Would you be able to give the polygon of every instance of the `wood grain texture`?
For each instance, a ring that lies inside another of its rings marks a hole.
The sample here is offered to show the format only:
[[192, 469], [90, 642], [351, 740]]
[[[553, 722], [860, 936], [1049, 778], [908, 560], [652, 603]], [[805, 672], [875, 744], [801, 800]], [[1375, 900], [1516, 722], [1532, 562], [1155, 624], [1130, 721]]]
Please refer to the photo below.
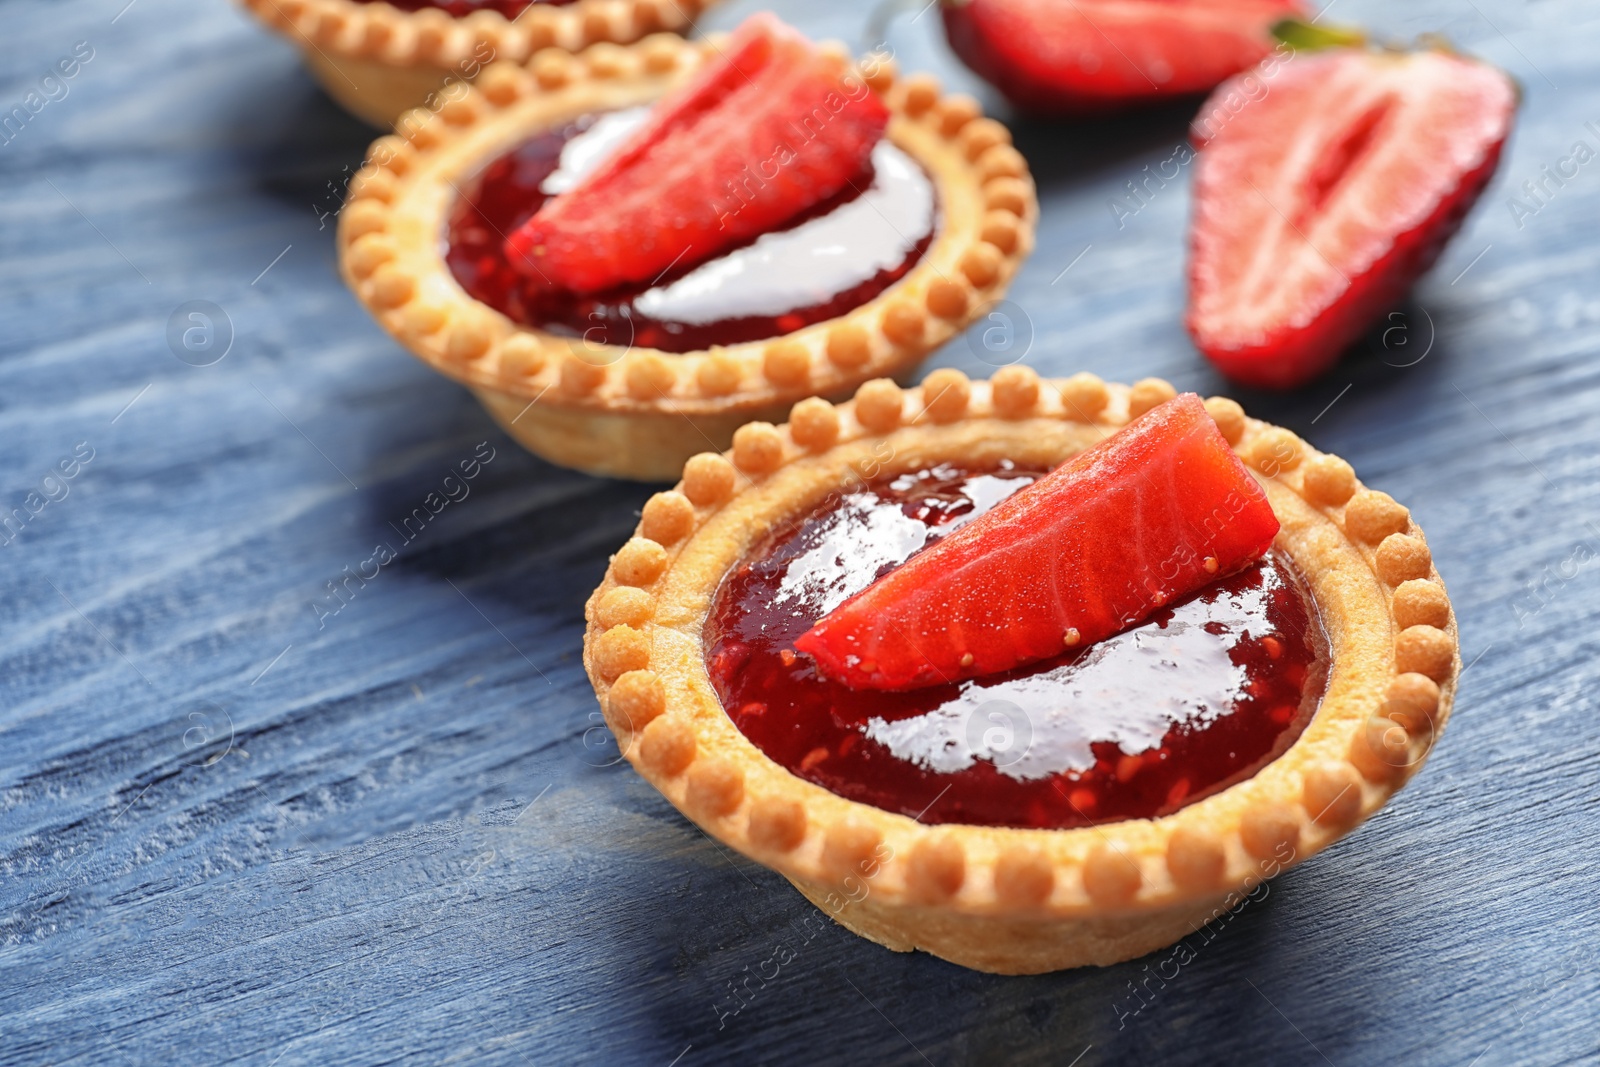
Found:
[[[291, 50], [218, 0], [0, 0], [0, 111], [8, 111], [82, 40], [94, 57], [0, 152], [0, 502], [10, 511], [82, 442], [94, 456], [0, 555], [0, 1064], [417, 1062], [698, 1064], [750, 1062], [1556, 1064], [1600, 1059], [1594, 1019], [1600, 718], [1596, 717], [1600, 398], [1600, 161], [1590, 163], [1519, 224], [1506, 198], [1582, 140], [1600, 148], [1600, 19], [1580, 0], [1428, 0], [1401, 8], [1348, 0], [1329, 15], [1407, 37], [1432, 28], [1515, 72], [1527, 92], [1520, 125], [1496, 183], [1398, 321], [1409, 329], [1293, 397], [1241, 396], [1252, 413], [1289, 425], [1413, 507], [1458, 606], [1468, 668], [1452, 728], [1424, 774], [1369, 827], [1276, 882], [1131, 1015], [1149, 961], [1035, 978], [998, 978], [880, 949], [827, 924], [776, 875], [721, 850], [614, 759], [578, 661], [582, 605], [650, 490], [554, 470], [515, 449], [466, 394], [399, 352], [337, 281], [325, 213], [372, 135], [314, 90]], [[1223, 390], [1181, 331], [1186, 175], [1119, 223], [1107, 202], [1182, 139], [1189, 108], [1173, 107], [1112, 123], [1018, 126], [1044, 203], [1038, 251], [1010, 295], [1032, 330], [1026, 360], [1046, 374], [1161, 375], [1204, 394]], [[164, 339], [169, 314], [190, 299], [222, 305], [236, 333], [227, 358], [204, 368], [175, 360]], [[971, 87], [938, 38], [935, 12], [893, 20], [888, 39], [902, 63]], [[495, 458], [410, 544], [393, 527], [484, 441]], [[784, 1], [779, 12], [813, 33], [862, 40], [864, 5]], [[383, 543], [398, 554], [321, 625], [314, 605]], [[980, 347], [957, 341], [930, 363], [985, 373]], [[730, 1008], [781, 943], [795, 959]], [[725, 28], [756, 7], [744, 0], [710, 20]]]

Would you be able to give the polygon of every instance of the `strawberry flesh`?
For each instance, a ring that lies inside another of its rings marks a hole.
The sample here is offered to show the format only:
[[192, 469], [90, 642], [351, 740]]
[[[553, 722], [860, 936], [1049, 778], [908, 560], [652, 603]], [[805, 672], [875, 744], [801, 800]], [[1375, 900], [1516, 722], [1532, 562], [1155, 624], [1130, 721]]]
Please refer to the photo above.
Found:
[[[1516, 110], [1516, 90], [1506, 74], [1481, 62], [1433, 51], [1404, 54], [1341, 50], [1292, 58], [1263, 81], [1267, 89], [1205, 138], [1199, 133], [1190, 244], [1188, 330], [1201, 351], [1226, 375], [1247, 385], [1292, 389], [1321, 374], [1432, 265], [1495, 171]], [[1232, 81], [1219, 87], [1213, 101], [1238, 90]]]
[[965, 0], [947, 0], [943, 8], [947, 36], [958, 57], [1020, 107], [1037, 112], [1086, 114], [1113, 110], [1129, 104], [1204, 92], [1265, 57], [1276, 44], [1269, 30], [1279, 20], [1303, 13], [1300, 0]]
[[775, 229], [869, 176], [870, 152], [887, 127], [888, 109], [842, 59], [826, 53], [770, 15], [756, 15], [742, 25], [715, 59], [653, 109], [651, 116], [614, 154], [569, 191], [550, 200], [506, 240], [507, 261], [551, 287], [585, 294], [657, 279], [670, 270], [684, 270]]
[[827, 676], [856, 689], [903, 690], [1004, 672], [1113, 635], [1266, 553], [1280, 527], [1263, 490], [1242, 465], [1195, 394], [1183, 394], [1142, 416], [1117, 433], [890, 572], [827, 614], [795, 642]]

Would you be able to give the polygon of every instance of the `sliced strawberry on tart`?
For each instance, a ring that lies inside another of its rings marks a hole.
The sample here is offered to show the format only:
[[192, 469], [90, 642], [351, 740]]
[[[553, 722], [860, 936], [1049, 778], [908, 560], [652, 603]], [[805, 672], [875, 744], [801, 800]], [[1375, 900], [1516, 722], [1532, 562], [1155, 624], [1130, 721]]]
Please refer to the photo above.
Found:
[[816, 46], [770, 16], [755, 16], [729, 38], [699, 46], [663, 36], [632, 49], [596, 48], [578, 57], [486, 71], [479, 90], [408, 140], [381, 138], [353, 188], [354, 201], [340, 223], [345, 277], [385, 327], [421, 358], [468, 384], [520, 442], [558, 463], [603, 474], [665, 479], [706, 442], [727, 443], [736, 427], [809, 395], [845, 392], [875, 375], [901, 373], [964, 328], [998, 298], [1031, 244], [1036, 205], [1025, 165], [1000, 124], [981, 117], [969, 97], [942, 97], [926, 77], [898, 81], [882, 61], [856, 69], [836, 50]]
[[901, 565], [827, 614], [794, 643], [815, 659], [824, 674], [852, 688], [896, 690], [999, 674], [1103, 640], [1261, 557], [1280, 528], [1262, 491], [1229, 447], [1197, 396], [1186, 394], [1157, 407], [1093, 448], [1085, 450]]
[[917, 391], [874, 380], [841, 408], [813, 398], [796, 405], [786, 428], [757, 423], [740, 430], [730, 454], [694, 457], [677, 489], [654, 496], [589, 604], [585, 661], [609, 723], [632, 764], [707, 832], [775, 869], [846, 927], [898, 950], [921, 948], [970, 967], [1013, 974], [1119, 961], [1171, 943], [1229, 909], [1249, 887], [1330, 844], [1379, 807], [1421, 763], [1448, 715], [1459, 665], [1452, 616], [1425, 542], [1402, 505], [1360, 485], [1344, 461], [1315, 452], [1288, 431], [1247, 419], [1233, 401], [1179, 396], [1163, 381], [1109, 387], [1088, 375], [1048, 382], [1017, 366], [982, 384], [938, 370]]
[[[1507, 74], [1484, 63], [1447, 52], [1344, 48], [1297, 57], [1276, 67], [1266, 91], [1213, 132], [1196, 123], [1197, 157], [1190, 238], [1188, 329], [1199, 349], [1226, 375], [1246, 385], [1293, 388], [1320, 375], [1431, 267], [1495, 172], [1517, 107], [1517, 90]], [[1216, 90], [1219, 100], [1239, 88], [1230, 81]]]
[[507, 238], [506, 259], [514, 269], [552, 287], [586, 295], [657, 279], [675, 269], [687, 269], [788, 225], [798, 217], [875, 177], [872, 156], [890, 120], [887, 107], [839, 62], [770, 16], [755, 16], [732, 38], [719, 62], [709, 64], [683, 89], [643, 114], [629, 138], [567, 190], [547, 200]]
[[941, 0], [946, 33], [954, 51], [975, 72], [1001, 90], [1016, 106], [1036, 112], [1086, 115], [1114, 111], [1128, 106], [1206, 92], [1228, 77], [1255, 65], [1277, 45], [1271, 29], [1281, 20], [1305, 13], [1298, 0]]

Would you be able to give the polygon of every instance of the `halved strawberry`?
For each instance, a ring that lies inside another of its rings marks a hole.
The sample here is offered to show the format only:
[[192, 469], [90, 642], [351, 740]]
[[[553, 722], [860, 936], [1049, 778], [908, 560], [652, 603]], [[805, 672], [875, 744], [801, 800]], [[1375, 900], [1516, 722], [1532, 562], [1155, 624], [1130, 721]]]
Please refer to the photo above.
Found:
[[776, 228], [863, 178], [873, 148], [887, 127], [888, 109], [840, 57], [826, 53], [771, 15], [759, 14], [748, 19], [707, 66], [653, 109], [649, 119], [608, 159], [571, 190], [552, 199], [507, 239], [507, 260], [527, 274], [576, 293], [594, 293], [628, 283], [651, 282], [672, 267], [685, 268]]
[[[1247, 385], [1294, 388], [1321, 373], [1429, 268], [1490, 179], [1512, 125], [1518, 94], [1507, 74], [1481, 62], [1441, 52], [1404, 53], [1343, 49], [1296, 56], [1265, 80], [1266, 92], [1204, 138], [1199, 130], [1190, 242], [1188, 328], [1198, 348], [1226, 375]], [[1218, 88], [1215, 100], [1234, 90], [1232, 81]]]
[[1073, 458], [1041, 480], [912, 558], [830, 612], [796, 641], [796, 648], [813, 656], [824, 674], [855, 688], [899, 690], [1001, 672], [1106, 638], [1143, 620], [1152, 612], [1261, 557], [1280, 528], [1262, 489], [1230, 448], [1197, 396], [1184, 393], [1140, 417], [1112, 437]]
[[1270, 31], [1276, 21], [1302, 13], [1301, 0], [944, 0], [943, 13], [948, 38], [958, 57], [1020, 107], [1040, 112], [1091, 113], [1112, 110], [1126, 104], [1204, 92], [1265, 57], [1276, 45]]

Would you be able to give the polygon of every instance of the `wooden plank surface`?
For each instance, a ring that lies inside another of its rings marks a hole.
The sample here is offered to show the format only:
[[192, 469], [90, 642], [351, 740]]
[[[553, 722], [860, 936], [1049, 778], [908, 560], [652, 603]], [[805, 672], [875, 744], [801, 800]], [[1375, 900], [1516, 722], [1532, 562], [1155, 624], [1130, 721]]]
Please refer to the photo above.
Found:
[[[1507, 200], [1581, 141], [1600, 149], [1600, 12], [1579, 0], [1344, 0], [1328, 15], [1406, 37], [1435, 28], [1516, 73], [1526, 92], [1522, 121], [1495, 185], [1398, 320], [1403, 332], [1293, 397], [1242, 396], [1253, 413], [1287, 424], [1414, 508], [1458, 606], [1468, 668], [1453, 724], [1424, 775], [1357, 835], [1273, 883], [1135, 1014], [1130, 987], [1150, 961], [1034, 978], [987, 977], [805, 923], [813, 910], [777, 876], [716, 846], [613, 758], [578, 660], [582, 604], [650, 489], [555, 470], [518, 451], [465, 393], [403, 355], [337, 280], [326, 213], [372, 135], [313, 89], [291, 49], [218, 0], [0, 0], [0, 102], [7, 111], [80, 42], [93, 56], [0, 152], [0, 485], [6, 510], [45, 500], [0, 557], [0, 1063], [752, 1063], [1114, 1063], [1551, 1064], [1595, 1061], [1597, 830], [1600, 366], [1600, 161], [1588, 163], [1530, 215]], [[1180, 327], [1186, 176], [1119, 225], [1107, 201], [1182, 140], [1188, 114], [1180, 107], [1096, 125], [1019, 125], [1044, 201], [1040, 244], [1010, 297], [1032, 326], [1027, 361], [1046, 374], [1088, 369], [1120, 381], [1156, 373], [1208, 394], [1225, 388], [1192, 351]], [[174, 309], [196, 299], [221, 306], [234, 331], [226, 358], [203, 368], [174, 359], [165, 336]], [[936, 13], [907, 6], [888, 26], [900, 63], [970, 85], [939, 40]], [[477, 451], [488, 457], [469, 490], [407, 545], [391, 526]], [[785, 1], [779, 12], [811, 32], [865, 43], [865, 5]], [[387, 544], [398, 554], [335, 615], [318, 619], [325, 586]], [[736, 1014], [728, 989], [784, 945], [795, 957]], [[956, 341], [929, 363], [985, 373], [978, 347]], [[756, 7], [740, 0], [709, 20], [725, 28]]]

